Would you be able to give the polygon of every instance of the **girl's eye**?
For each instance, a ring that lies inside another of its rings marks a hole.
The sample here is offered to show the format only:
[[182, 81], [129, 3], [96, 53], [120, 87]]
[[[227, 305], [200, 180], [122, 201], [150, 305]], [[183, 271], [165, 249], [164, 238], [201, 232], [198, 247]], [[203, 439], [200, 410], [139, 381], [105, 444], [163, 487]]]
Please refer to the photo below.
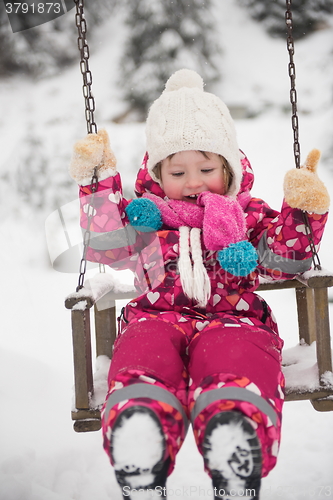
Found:
[[202, 172], [205, 173], [209, 173], [213, 171], [215, 169], [211, 168], [209, 169], [202, 169]]
[[183, 175], [183, 172], [175, 172], [171, 174], [171, 175], [175, 177], [179, 177]]

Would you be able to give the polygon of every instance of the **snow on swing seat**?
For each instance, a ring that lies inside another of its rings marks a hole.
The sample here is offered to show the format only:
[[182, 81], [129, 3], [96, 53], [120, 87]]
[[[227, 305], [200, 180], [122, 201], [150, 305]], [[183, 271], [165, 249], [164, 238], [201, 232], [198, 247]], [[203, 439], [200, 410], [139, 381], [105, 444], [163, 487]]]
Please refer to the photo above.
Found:
[[283, 372], [286, 380], [286, 395], [288, 400], [288, 394], [299, 394], [301, 399], [301, 394], [312, 393], [322, 390], [326, 390], [333, 393], [333, 373], [327, 370], [320, 378], [316, 353], [316, 340], [310, 346], [301, 340], [299, 344], [291, 348], [284, 349], [282, 355], [283, 360], [282, 363]]
[[[99, 273], [94, 278], [87, 280], [84, 288], [67, 296], [65, 302], [66, 308], [71, 309], [73, 341], [75, 393], [72, 412], [76, 432], [83, 432], [100, 429], [100, 412], [107, 390], [107, 377], [112, 351], [113, 342], [116, 336], [116, 301], [123, 299], [127, 300], [135, 297], [137, 293], [133, 285], [122, 284], [115, 276], [108, 273]], [[327, 287], [333, 286], [333, 274], [325, 270], [315, 271], [311, 270], [295, 279], [274, 282], [262, 280], [258, 290], [275, 290], [295, 288], [299, 329], [299, 345], [283, 350], [283, 370], [286, 380], [285, 401], [292, 401], [309, 399], [317, 411], [333, 411], [333, 379], [331, 346], [329, 324]], [[93, 375], [91, 338], [90, 311], [93, 306], [94, 311], [96, 348], [96, 359], [95, 372]]]

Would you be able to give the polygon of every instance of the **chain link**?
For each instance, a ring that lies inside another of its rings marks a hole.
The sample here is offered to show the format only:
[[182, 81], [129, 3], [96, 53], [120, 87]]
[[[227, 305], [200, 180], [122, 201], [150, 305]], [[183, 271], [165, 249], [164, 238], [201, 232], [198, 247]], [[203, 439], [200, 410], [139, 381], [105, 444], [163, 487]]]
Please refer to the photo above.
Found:
[[[78, 46], [81, 58], [80, 63], [80, 68], [83, 79], [83, 93], [85, 104], [85, 115], [88, 133], [97, 133], [97, 126], [94, 120], [95, 105], [95, 101], [91, 91], [92, 81], [92, 74], [89, 67], [89, 49], [86, 38], [87, 26], [84, 14], [84, 0], [74, 0], [76, 7], [75, 21], [78, 31]], [[86, 256], [91, 236], [91, 222], [95, 212], [94, 205], [94, 200], [95, 194], [98, 188], [98, 166], [95, 166], [90, 184], [91, 194], [87, 210], [87, 226], [83, 238], [83, 254], [80, 262], [78, 283], [76, 292], [83, 288], [87, 264]]]
[[[297, 110], [297, 95], [295, 79], [296, 81], [296, 72], [294, 60], [295, 48], [294, 49], [293, 28], [292, 5], [292, 0], [286, 0], [286, 7], [285, 20], [287, 28], [287, 48], [289, 55], [288, 71], [290, 79], [290, 100], [292, 107], [292, 115], [291, 119], [294, 141], [293, 145], [295, 164], [296, 168], [300, 168], [300, 155], [299, 132], [299, 126]], [[303, 216], [303, 219], [312, 255], [312, 258], [314, 269], [321, 270], [321, 265], [320, 260], [315, 245], [311, 226], [309, 222], [308, 215], [306, 212], [302, 212]]]

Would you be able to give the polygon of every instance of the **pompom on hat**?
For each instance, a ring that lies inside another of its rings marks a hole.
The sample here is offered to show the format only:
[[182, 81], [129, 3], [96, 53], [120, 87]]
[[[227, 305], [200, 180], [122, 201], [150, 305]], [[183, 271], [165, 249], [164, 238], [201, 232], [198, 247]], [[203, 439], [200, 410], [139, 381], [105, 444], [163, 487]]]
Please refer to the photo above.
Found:
[[203, 151], [217, 154], [223, 156], [228, 162], [234, 174], [233, 182], [227, 194], [235, 198], [239, 190], [242, 177], [241, 155], [238, 146], [234, 124], [227, 106], [215, 95], [204, 91], [204, 84], [202, 78], [193, 70], [183, 69], [176, 72], [169, 78], [161, 95], [152, 105], [149, 111], [146, 124], [146, 132], [148, 159], [147, 165], [149, 173], [156, 182], [160, 183], [153, 170], [156, 164], [165, 159], [171, 154], [188, 150]]

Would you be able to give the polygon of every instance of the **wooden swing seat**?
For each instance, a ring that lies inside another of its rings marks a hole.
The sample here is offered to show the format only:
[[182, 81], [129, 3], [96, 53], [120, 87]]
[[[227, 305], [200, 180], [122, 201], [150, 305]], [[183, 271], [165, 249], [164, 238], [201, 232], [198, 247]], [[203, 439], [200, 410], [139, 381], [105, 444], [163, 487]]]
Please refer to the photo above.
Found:
[[[96, 349], [96, 357], [105, 356], [111, 360], [113, 344], [116, 336], [117, 325], [116, 318], [116, 300], [123, 299], [130, 299], [135, 297], [135, 290], [129, 286], [118, 286], [111, 274], [101, 273], [91, 280], [79, 291], [68, 296], [65, 301], [66, 308], [71, 310], [73, 342], [75, 399], [72, 414], [74, 422], [74, 430], [78, 432], [98, 431], [101, 427], [100, 409], [102, 402], [94, 400], [94, 380], [92, 364], [92, 355], [90, 311], [94, 305], [94, 314]], [[333, 386], [328, 381], [327, 372], [332, 372], [332, 363], [328, 300], [328, 287], [333, 286], [333, 274], [312, 271], [294, 279], [275, 282], [266, 282], [261, 284], [257, 290], [262, 291], [295, 288], [296, 297], [300, 343], [309, 345], [316, 340], [316, 352], [318, 372], [317, 388], [295, 387], [288, 385], [287, 375], [285, 401], [310, 400], [316, 411], [333, 411]], [[325, 381], [321, 377], [326, 374]], [[294, 369], [290, 365], [288, 369]]]

